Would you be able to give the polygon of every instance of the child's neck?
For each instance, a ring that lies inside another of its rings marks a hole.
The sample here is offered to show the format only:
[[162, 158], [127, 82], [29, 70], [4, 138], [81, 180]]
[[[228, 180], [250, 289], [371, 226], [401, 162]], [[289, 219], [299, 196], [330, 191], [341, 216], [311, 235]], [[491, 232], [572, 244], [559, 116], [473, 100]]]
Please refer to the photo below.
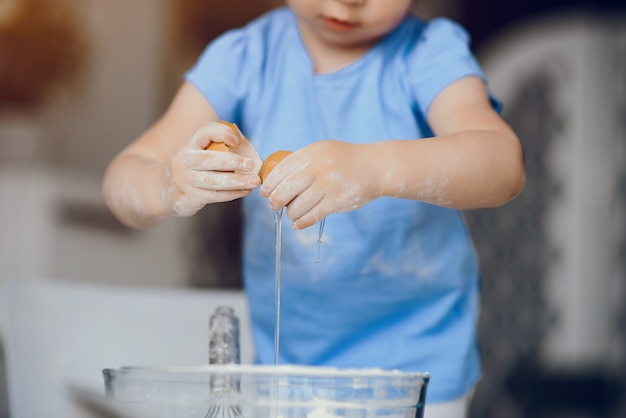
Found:
[[312, 61], [314, 72], [317, 74], [327, 74], [335, 72], [352, 64], [369, 51], [373, 44], [365, 44], [352, 47], [336, 45], [331, 45], [310, 34], [307, 34], [307, 30], [301, 28], [301, 37]]

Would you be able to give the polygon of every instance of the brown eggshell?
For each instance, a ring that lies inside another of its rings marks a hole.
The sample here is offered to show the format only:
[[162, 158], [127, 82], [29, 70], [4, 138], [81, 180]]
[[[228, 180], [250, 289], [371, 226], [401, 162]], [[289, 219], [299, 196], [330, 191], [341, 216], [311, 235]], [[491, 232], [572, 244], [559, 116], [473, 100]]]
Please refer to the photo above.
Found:
[[278, 163], [279, 163], [285, 158], [293, 152], [290, 151], [280, 150], [273, 153], [266, 158], [261, 167], [258, 174], [263, 183], [265, 179]]
[[252, 173], [258, 173], [262, 164], [262, 160], [247, 138], [240, 131], [236, 124], [225, 121], [220, 121], [218, 122], [229, 127], [233, 132], [233, 133], [241, 138], [240, 145], [235, 148], [228, 148], [224, 143], [218, 142], [212, 142], [204, 149], [214, 151], [228, 151], [252, 160], [256, 163]]
[[220, 142], [212, 142], [204, 149], [214, 151], [229, 151], [229, 149], [224, 143]]

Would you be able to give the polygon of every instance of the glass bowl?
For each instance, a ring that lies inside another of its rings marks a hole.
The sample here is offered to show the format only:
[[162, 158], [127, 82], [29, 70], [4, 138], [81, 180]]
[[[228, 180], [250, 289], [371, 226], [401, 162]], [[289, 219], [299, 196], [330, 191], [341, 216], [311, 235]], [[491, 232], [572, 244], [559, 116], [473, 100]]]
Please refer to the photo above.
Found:
[[119, 407], [140, 416], [180, 418], [320, 418], [351, 417], [419, 418], [423, 416], [426, 392], [430, 377], [429, 373], [411, 373], [373, 369], [341, 369], [325, 367], [240, 365], [211, 365], [195, 367], [128, 367], [103, 369], [106, 396]]

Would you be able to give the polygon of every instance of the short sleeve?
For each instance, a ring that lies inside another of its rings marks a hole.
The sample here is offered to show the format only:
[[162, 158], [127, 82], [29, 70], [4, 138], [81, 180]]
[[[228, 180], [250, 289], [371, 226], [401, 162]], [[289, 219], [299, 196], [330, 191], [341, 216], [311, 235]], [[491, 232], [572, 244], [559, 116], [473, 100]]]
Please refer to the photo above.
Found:
[[192, 68], [185, 75], [185, 80], [195, 86], [211, 104], [221, 119], [230, 120], [237, 120], [241, 105], [249, 78], [246, 70], [250, 67], [246, 65], [247, 55], [247, 44], [245, 30], [237, 29], [225, 33], [208, 45]]
[[[466, 31], [459, 25], [445, 18], [438, 18], [428, 23], [417, 42], [409, 63], [409, 69], [410, 84], [414, 99], [425, 116], [435, 97], [448, 85], [466, 76], [477, 76], [486, 81], [483, 71], [469, 47], [470, 38]], [[495, 109], [499, 111], [500, 105], [495, 97], [489, 96]]]

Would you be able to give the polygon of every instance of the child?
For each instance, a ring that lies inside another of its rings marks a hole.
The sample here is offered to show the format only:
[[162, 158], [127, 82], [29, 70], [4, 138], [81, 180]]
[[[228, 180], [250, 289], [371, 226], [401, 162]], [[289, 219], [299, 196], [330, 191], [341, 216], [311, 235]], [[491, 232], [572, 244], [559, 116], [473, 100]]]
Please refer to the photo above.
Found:
[[[141, 229], [171, 216], [191, 216], [207, 204], [245, 197], [243, 267], [258, 363], [274, 363], [275, 277], [273, 210], [284, 209], [294, 228], [283, 228], [281, 289], [282, 293], [280, 363], [427, 371], [432, 374], [426, 416], [464, 416], [472, 389], [481, 375], [475, 328], [478, 312], [479, 269], [460, 210], [502, 205], [518, 194], [525, 183], [522, 151], [516, 135], [497, 114], [463, 28], [445, 19], [425, 21], [409, 15], [411, 0], [287, 0], [287, 7], [276, 9], [239, 30], [230, 31], [209, 45], [187, 77], [168, 110], [153, 126], [112, 161], [105, 176], [104, 191], [111, 210], [123, 223]], [[219, 119], [236, 122], [263, 158], [280, 149], [295, 151], [275, 167], [261, 187], [253, 160], [234, 153], [204, 150], [212, 142], [222, 142], [234, 150], [245, 141], [224, 124], [216, 123]], [[318, 229], [309, 227], [326, 218], [320, 263], [316, 265]]]

